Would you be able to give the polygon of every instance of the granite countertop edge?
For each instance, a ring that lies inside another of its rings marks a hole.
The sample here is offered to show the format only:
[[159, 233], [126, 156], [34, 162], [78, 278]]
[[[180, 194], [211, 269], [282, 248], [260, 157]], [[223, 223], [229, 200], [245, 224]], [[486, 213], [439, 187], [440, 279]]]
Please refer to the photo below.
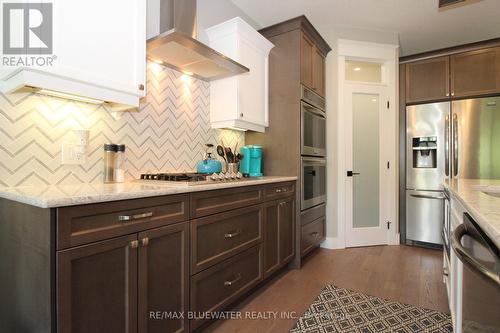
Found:
[[484, 191], [490, 191], [495, 192], [500, 191], [500, 181], [496, 180], [464, 180], [460, 180], [448, 181], [444, 183], [444, 187], [448, 189], [451, 193], [470, 214], [472, 217], [491, 240], [500, 248], [500, 197], [494, 197], [484, 193]]
[[0, 197], [9, 200], [34, 206], [41, 208], [53, 208], [114, 201], [144, 198], [151, 197], [204, 191], [274, 183], [291, 181], [295, 181], [299, 178], [290, 176], [265, 176], [252, 179], [230, 182], [212, 183], [196, 185], [187, 185], [165, 184], [155, 182], [141, 181], [135, 181], [124, 183], [102, 184], [81, 184], [34, 186], [6, 187], [0, 188]]

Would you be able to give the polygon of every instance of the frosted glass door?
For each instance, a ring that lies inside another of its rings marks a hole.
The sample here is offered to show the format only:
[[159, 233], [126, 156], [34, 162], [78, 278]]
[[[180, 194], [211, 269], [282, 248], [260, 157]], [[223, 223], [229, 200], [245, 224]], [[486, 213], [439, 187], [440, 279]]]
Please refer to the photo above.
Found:
[[353, 190], [353, 219], [352, 224], [353, 228], [379, 227], [380, 223], [380, 194], [379, 171], [380, 161], [379, 155], [380, 147], [379, 119], [380, 107], [379, 95], [354, 93], [352, 97], [352, 131], [353, 135], [352, 140]]

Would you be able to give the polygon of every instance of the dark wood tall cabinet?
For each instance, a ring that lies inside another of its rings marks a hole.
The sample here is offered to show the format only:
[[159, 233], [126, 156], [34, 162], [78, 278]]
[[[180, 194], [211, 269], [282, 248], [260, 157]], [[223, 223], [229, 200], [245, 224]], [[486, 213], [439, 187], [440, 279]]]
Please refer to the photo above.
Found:
[[[294, 267], [300, 267], [302, 239], [301, 234], [303, 230], [302, 225], [312, 221], [301, 219], [300, 201], [301, 197], [301, 121], [301, 91], [302, 86], [309, 88], [313, 96], [325, 97], [325, 58], [331, 48], [304, 15], [266, 28], [258, 31], [276, 46], [270, 51], [269, 62], [269, 126], [264, 133], [246, 132], [246, 143], [259, 145], [263, 146], [263, 162], [262, 166], [264, 175], [285, 175], [298, 177], [296, 195], [297, 204], [294, 208], [295, 236], [293, 244], [283, 243], [278, 245], [266, 242], [269, 252], [265, 252], [264, 263], [264, 274], [271, 274], [280, 264], [279, 252], [284, 256], [290, 251], [290, 246], [295, 247]], [[266, 213], [268, 222], [266, 231], [268, 239], [276, 239], [279, 228], [279, 223], [276, 219], [279, 211], [278, 207], [272, 205], [267, 208]], [[318, 247], [324, 237], [324, 233], [315, 241], [314, 246]], [[285, 209], [292, 209], [288, 205]], [[323, 208], [318, 210], [324, 212]]]
[[406, 66], [406, 98], [408, 103], [415, 103], [432, 100], [443, 100], [449, 98], [450, 94], [449, 87], [449, 56], [435, 58], [409, 63]]

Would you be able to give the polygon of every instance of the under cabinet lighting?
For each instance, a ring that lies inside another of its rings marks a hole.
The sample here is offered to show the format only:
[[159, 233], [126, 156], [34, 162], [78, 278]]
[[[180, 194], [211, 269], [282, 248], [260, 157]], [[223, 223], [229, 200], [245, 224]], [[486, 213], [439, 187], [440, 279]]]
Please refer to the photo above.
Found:
[[242, 128], [231, 126], [229, 126], [228, 129], [237, 131], [246, 132], [247, 130]]
[[37, 88], [36, 93], [44, 95], [72, 100], [88, 103], [95, 104], [102, 104], [105, 102], [102, 100], [100, 100], [81, 96], [72, 94], [64, 93], [52, 90], [46, 89], [38, 89]]
[[353, 68], [353, 71], [361, 71], [361, 68], [360, 67], [357, 67]]

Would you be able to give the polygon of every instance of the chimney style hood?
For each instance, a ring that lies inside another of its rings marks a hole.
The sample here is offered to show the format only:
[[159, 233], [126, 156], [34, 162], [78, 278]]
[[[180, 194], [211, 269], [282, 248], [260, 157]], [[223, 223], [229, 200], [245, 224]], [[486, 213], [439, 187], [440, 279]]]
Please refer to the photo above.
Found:
[[147, 19], [148, 31], [147, 52], [147, 58], [152, 61], [179, 71], [205, 81], [211, 81], [247, 72], [248, 68], [214, 50], [196, 39], [196, 0], [148, 0]]

